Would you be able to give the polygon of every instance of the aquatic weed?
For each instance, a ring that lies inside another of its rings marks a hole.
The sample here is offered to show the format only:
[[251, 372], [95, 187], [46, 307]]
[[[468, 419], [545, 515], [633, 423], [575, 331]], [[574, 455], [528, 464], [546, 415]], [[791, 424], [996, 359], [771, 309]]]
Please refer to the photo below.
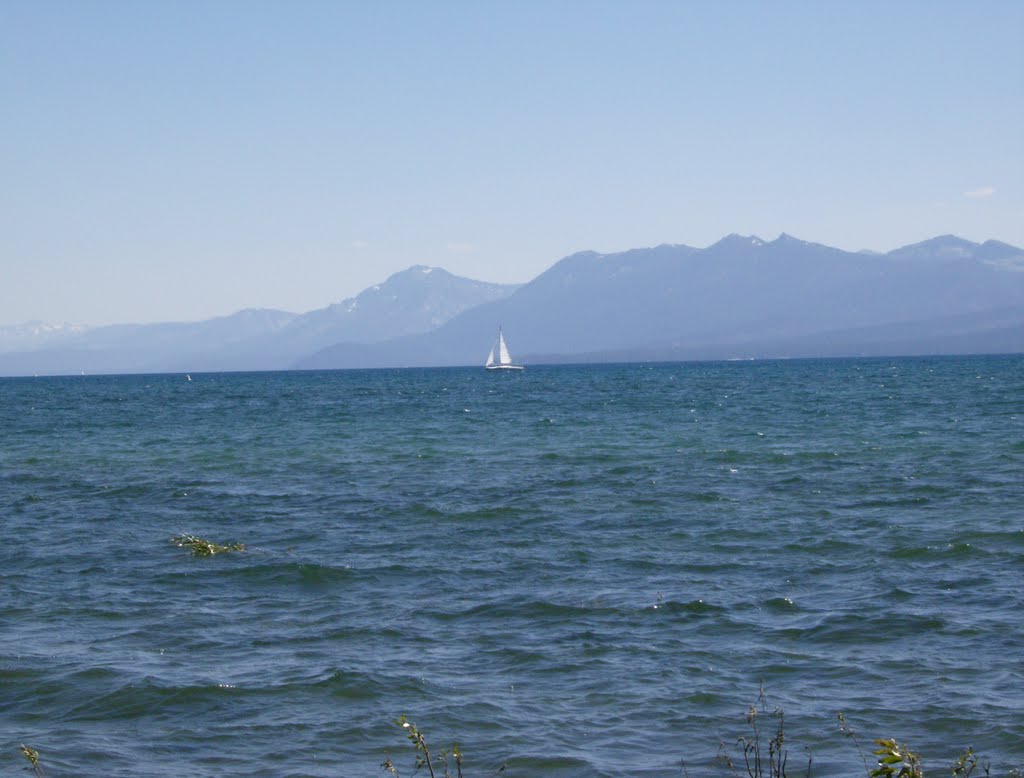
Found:
[[864, 766], [865, 773], [870, 774], [866, 756], [857, 737], [856, 731], [847, 722], [843, 713], [838, 712], [839, 729], [840, 733], [854, 742]]
[[[432, 757], [424, 734], [415, 724], [408, 721], [404, 715], [395, 720], [395, 724], [403, 728], [407, 738], [416, 749], [416, 756], [415, 771], [425, 766], [432, 778], [436, 778], [434, 767], [434, 762], [443, 768], [443, 778], [463, 778], [462, 766], [463, 762], [462, 753], [457, 743], [453, 743], [450, 751], [442, 751], [436, 757]], [[395, 776], [399, 776], [397, 769], [387, 753], [381, 767], [385, 770]], [[454, 777], [451, 772], [451, 765], [453, 761], [456, 769]]]
[[170, 542], [179, 547], [189, 549], [193, 557], [207, 557], [221, 553], [245, 550], [245, 545], [241, 543], [218, 544], [193, 535], [185, 534], [172, 537]]
[[[736, 740], [743, 750], [743, 765], [749, 778], [787, 778], [788, 749], [784, 746], [786, 742], [784, 710], [777, 707], [769, 714], [764, 690], [761, 686], [757, 702], [748, 709], [745, 722], [751, 727], [751, 736], [741, 736]], [[768, 714], [777, 722], [774, 733], [767, 741], [766, 747], [761, 733], [760, 718], [763, 714]], [[737, 776], [741, 775], [731, 758], [723, 742], [720, 747], [718, 758]], [[807, 765], [806, 776], [810, 776], [812, 759], [809, 755]]]
[[40, 778], [44, 777], [43, 769], [39, 761], [39, 752], [31, 747], [21, 744], [20, 747], [20, 751], [31, 764], [31, 769], [34, 775]]
[[878, 767], [869, 774], [871, 778], [923, 778], [923, 769], [920, 756], [905, 746], [898, 743], [893, 739], [876, 739], [874, 742], [881, 747], [873, 752], [878, 757]]

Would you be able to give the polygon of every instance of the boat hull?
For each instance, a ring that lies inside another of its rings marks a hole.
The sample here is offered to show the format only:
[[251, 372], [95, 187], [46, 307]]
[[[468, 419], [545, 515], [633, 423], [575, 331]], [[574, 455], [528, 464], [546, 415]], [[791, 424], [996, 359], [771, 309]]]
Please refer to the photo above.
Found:
[[517, 371], [525, 369], [524, 367], [519, 365], [508, 365], [496, 364], [494, 365], [486, 365], [484, 369], [493, 371], [498, 370], [513, 370]]

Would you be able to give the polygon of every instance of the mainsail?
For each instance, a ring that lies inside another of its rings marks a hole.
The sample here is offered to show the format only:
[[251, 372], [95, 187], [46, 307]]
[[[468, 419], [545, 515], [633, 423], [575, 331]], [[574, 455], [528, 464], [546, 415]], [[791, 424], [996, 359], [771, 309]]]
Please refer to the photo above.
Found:
[[501, 331], [499, 330], [498, 342], [499, 348], [499, 363], [503, 365], [510, 365], [512, 362], [511, 358]]

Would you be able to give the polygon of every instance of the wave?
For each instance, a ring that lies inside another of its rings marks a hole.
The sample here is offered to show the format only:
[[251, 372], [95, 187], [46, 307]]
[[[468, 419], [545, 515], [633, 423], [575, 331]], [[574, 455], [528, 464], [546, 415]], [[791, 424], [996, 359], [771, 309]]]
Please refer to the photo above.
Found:
[[934, 557], [965, 558], [979, 552], [970, 542], [951, 542], [942, 545], [908, 546], [893, 546], [886, 548], [886, 555], [896, 560], [913, 560]]
[[[241, 681], [230, 675], [223, 682], [199, 681], [176, 683], [167, 678], [148, 677], [120, 683], [104, 692], [89, 694], [70, 706], [62, 718], [70, 722], [158, 718], [185, 718], [230, 710], [248, 709], [257, 710], [264, 709], [278, 700], [294, 701], [312, 693], [327, 693], [332, 699], [351, 701], [379, 699], [382, 695], [410, 694], [421, 690], [422, 684], [416, 676], [374, 675], [359, 671], [335, 668], [314, 675], [302, 674], [286, 675], [275, 682], [263, 684]], [[63, 692], [72, 688], [87, 688], [101, 682], [125, 677], [123, 673], [93, 673], [89, 678], [86, 673], [79, 673], [50, 686]]]
[[702, 598], [684, 602], [672, 600], [666, 600], [651, 607], [672, 614], [679, 614], [691, 616], [707, 616], [725, 612], [726, 608], [706, 602]]
[[[183, 568], [171, 573], [166, 573], [160, 577], [161, 582], [169, 583], [198, 574], [211, 579], [255, 583], [262, 587], [287, 585], [317, 587], [325, 587], [350, 581], [358, 575], [350, 566], [294, 561], [246, 563], [236, 561], [244, 557], [236, 553], [234, 564], [222, 559], [186, 560]], [[229, 565], [217, 565], [223, 561]]]

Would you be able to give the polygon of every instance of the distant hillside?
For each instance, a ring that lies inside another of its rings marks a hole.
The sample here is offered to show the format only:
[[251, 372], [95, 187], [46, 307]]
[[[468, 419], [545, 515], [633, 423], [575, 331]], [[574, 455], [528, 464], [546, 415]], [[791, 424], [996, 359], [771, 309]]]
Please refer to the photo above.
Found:
[[202, 322], [141, 325], [118, 325], [95, 328], [48, 328], [44, 325], [0, 328], [0, 375], [200, 371], [282, 369], [325, 346], [342, 341], [374, 342], [430, 330], [466, 309], [507, 296], [516, 290], [517, 286], [493, 284], [457, 277], [440, 268], [414, 266], [340, 303], [301, 315], [273, 310], [248, 310]]
[[937, 319], [824, 332], [805, 336], [741, 340], [723, 343], [687, 343], [680, 341], [665, 345], [638, 349], [605, 350], [575, 354], [528, 354], [525, 360], [533, 364], [551, 364], [750, 359], [778, 359], [824, 357], [912, 356], [993, 353], [1024, 353], [1024, 305], [980, 314], [968, 314]]
[[34, 321], [16, 325], [0, 326], [0, 354], [4, 353], [27, 350], [38, 348], [57, 342], [63, 341], [83, 335], [89, 328], [83, 325], [78, 325], [65, 322], [61, 323], [49, 323], [38, 321]]
[[256, 338], [233, 349], [232, 358], [247, 365], [246, 369], [288, 368], [296, 359], [338, 342], [374, 343], [408, 335], [428, 332], [443, 324], [459, 313], [481, 304], [502, 299], [513, 293], [519, 286], [487, 283], [456, 276], [442, 269], [418, 265], [391, 276], [381, 284], [370, 287], [355, 297], [297, 317], [286, 326], [270, 335]]
[[[565, 258], [507, 298], [470, 309], [430, 333], [374, 344], [336, 344], [296, 363], [301, 368], [481, 364], [496, 328], [502, 323], [514, 355], [528, 362], [530, 357], [572, 359], [581, 356], [662, 354], [666, 358], [715, 358], [799, 354], [804, 356], [864, 353], [931, 353], [973, 351], [1024, 351], [1024, 250], [994, 241], [978, 244], [948, 235], [882, 254], [853, 253], [783, 235], [770, 243], [753, 236], [732, 235], [705, 249], [669, 245], [605, 255], [586, 251]], [[994, 317], [1004, 316], [998, 328], [985, 325]]]
[[103, 373], [143, 373], [198, 369], [190, 365], [214, 361], [251, 338], [272, 333], [286, 326], [295, 318], [295, 314], [275, 310], [249, 309], [231, 315], [194, 323], [128, 324], [92, 328], [30, 348], [0, 355], [0, 375]]

